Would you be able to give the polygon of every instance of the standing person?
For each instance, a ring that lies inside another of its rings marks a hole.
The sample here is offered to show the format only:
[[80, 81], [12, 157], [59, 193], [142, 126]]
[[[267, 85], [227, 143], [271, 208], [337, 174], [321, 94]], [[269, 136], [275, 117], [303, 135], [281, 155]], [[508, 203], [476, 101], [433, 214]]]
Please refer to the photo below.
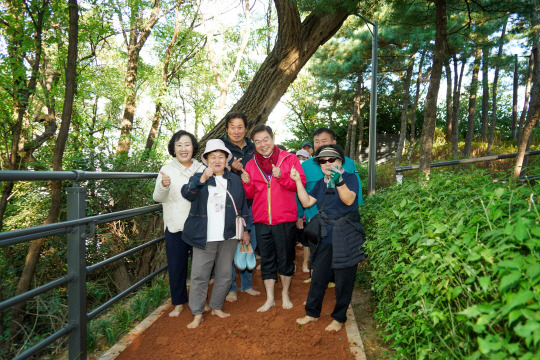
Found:
[[167, 258], [171, 299], [174, 309], [168, 315], [176, 318], [182, 312], [187, 301], [187, 291], [186, 286], [188, 259], [189, 254], [192, 250], [190, 245], [186, 244], [182, 239], [182, 234], [189, 211], [191, 203], [181, 195], [181, 189], [195, 173], [204, 171], [205, 166], [193, 158], [193, 154], [198, 151], [198, 143], [195, 137], [190, 133], [180, 130], [171, 137], [168, 146], [168, 152], [174, 159], [161, 168], [157, 178], [153, 195], [154, 200], [163, 204], [163, 218], [165, 229], [166, 255]]
[[[302, 168], [306, 177], [306, 183], [305, 188], [308, 193], [312, 190], [317, 182], [324, 177], [321, 167], [314, 161], [314, 158], [310, 158], [302, 163]], [[313, 138], [314, 148], [317, 152], [319, 148], [324, 145], [336, 144], [337, 143], [334, 131], [328, 128], [319, 128], [314, 133]], [[304, 221], [302, 217], [305, 217], [305, 221], [309, 222], [310, 219], [317, 214], [318, 208], [316, 204], [309, 207], [303, 207], [298, 201], [298, 217], [296, 225], [299, 229], [303, 228]], [[353, 160], [345, 156], [342, 166], [347, 173], [355, 174], [358, 181], [358, 203], [359, 205], [363, 204], [361, 181], [358, 175], [356, 167]], [[333, 287], [333, 281], [329, 286]]]
[[308, 158], [312, 158], [311, 157], [314, 151], [313, 145], [308, 141], [307, 141], [302, 144], [301, 149], [306, 151], [309, 155]]
[[207, 142], [205, 151], [202, 156], [202, 162], [208, 165], [202, 174], [196, 174], [190, 178], [188, 183], [182, 187], [181, 193], [188, 200], [192, 202], [189, 215], [186, 221], [183, 236], [184, 241], [193, 247], [193, 257], [191, 271], [191, 279], [189, 305], [194, 318], [187, 328], [196, 328], [202, 323], [208, 291], [208, 285], [213, 267], [215, 275], [213, 287], [209, 302], [211, 314], [223, 318], [231, 315], [222, 311], [226, 296], [231, 284], [232, 269], [231, 265], [238, 242], [249, 243], [249, 233], [244, 231], [242, 239], [235, 239], [236, 231], [236, 212], [248, 221], [248, 211], [243, 188], [240, 178], [228, 170], [226, 166], [232, 155], [220, 139], [212, 139]]
[[358, 263], [366, 257], [363, 251], [364, 238], [358, 211], [358, 181], [355, 175], [347, 172], [342, 167], [345, 157], [342, 149], [336, 144], [320, 146], [314, 161], [319, 165], [324, 175], [309, 193], [303, 187], [300, 175], [295, 169], [291, 169], [291, 177], [296, 183], [299, 199], [303, 206], [307, 208], [317, 203], [324, 203], [323, 216], [326, 230], [326, 236], [322, 236], [318, 244], [313, 247], [312, 279], [305, 307], [307, 316], [297, 319], [297, 323], [302, 325], [313, 321], [317, 321], [320, 315], [325, 291], [334, 270], [335, 278], [336, 303], [332, 315], [333, 321], [326, 327], [326, 331], [339, 331], [346, 320], [346, 312], [352, 297]]
[[[251, 160], [255, 151], [255, 146], [246, 136], [248, 125], [246, 115], [239, 111], [229, 113], [225, 117], [225, 123], [227, 134], [221, 139], [234, 157], [228, 162], [232, 172], [240, 176], [242, 171], [249, 160]], [[253, 296], [260, 295], [260, 292], [252, 288], [252, 282], [253, 270], [240, 270], [241, 291]], [[248, 199], [249, 215], [249, 219], [246, 228], [250, 233], [250, 242], [254, 252], [257, 246], [255, 230], [253, 224], [253, 219], [251, 207], [253, 202]], [[237, 299], [236, 269], [233, 263], [231, 287], [227, 295], [226, 300], [233, 303]]]
[[[303, 248], [303, 260], [302, 271], [306, 273], [310, 272], [309, 268], [309, 264], [310, 250], [308, 245], [307, 240], [304, 235], [304, 228], [306, 224], [305, 218], [299, 218], [296, 225], [297, 229], [297, 241], [300, 242]], [[298, 157], [301, 164], [306, 160], [311, 157], [309, 153], [306, 150], [302, 149], [296, 152], [296, 156]], [[299, 213], [303, 213], [303, 208], [299, 205]]]
[[247, 164], [241, 176], [248, 199], [253, 199], [253, 216], [261, 260], [261, 272], [267, 296], [266, 302], [256, 311], [265, 312], [275, 305], [274, 291], [278, 271], [282, 285], [282, 307], [287, 310], [293, 307], [289, 294], [289, 289], [295, 268], [295, 223], [297, 218], [296, 197], [296, 184], [290, 177], [290, 171], [293, 166], [299, 169], [301, 180], [305, 184], [305, 178], [297, 157], [290, 153], [279, 149], [275, 144], [274, 136], [271, 128], [262, 124], [257, 126], [251, 131], [251, 136], [256, 148], [255, 156]]

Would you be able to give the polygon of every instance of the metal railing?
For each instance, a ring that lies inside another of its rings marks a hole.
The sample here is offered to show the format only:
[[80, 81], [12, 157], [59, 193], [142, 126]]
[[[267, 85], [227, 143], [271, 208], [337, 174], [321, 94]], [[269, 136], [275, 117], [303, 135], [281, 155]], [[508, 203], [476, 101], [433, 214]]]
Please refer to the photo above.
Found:
[[[489, 161], [512, 158], [516, 157], [518, 153], [512, 153], [508, 154], [504, 154], [473, 158], [454, 160], [431, 163], [429, 167], [442, 167], [455, 165], [470, 164], [480, 162]], [[410, 165], [406, 166], [395, 166], [397, 184], [401, 185], [403, 180], [403, 172], [412, 170], [419, 169], [420, 165]], [[525, 152], [525, 156], [540, 155], [540, 150], [535, 151], [531, 151]], [[536, 176], [523, 177], [529, 180], [536, 179]]]
[[157, 178], [157, 173], [109, 172], [88, 172], [77, 170], [72, 171], [0, 171], [0, 181], [41, 180], [73, 180], [73, 185], [67, 189], [67, 221], [0, 233], [0, 248], [9, 246], [49, 236], [67, 234], [67, 275], [24, 293], [0, 302], [0, 312], [8, 308], [58, 287], [67, 285], [68, 313], [68, 321], [66, 326], [17, 356], [12, 360], [21, 360], [32, 356], [58, 339], [67, 335], [69, 349], [68, 353], [69, 359], [86, 359], [87, 355], [86, 337], [87, 333], [87, 323], [103, 311], [160, 273], [167, 269], [166, 265], [142, 279], [96, 308], [87, 313], [86, 292], [86, 279], [88, 274], [127, 256], [164, 241], [163, 236], [90, 266], [86, 266], [86, 239], [93, 237], [95, 233], [95, 226], [101, 224], [156, 212], [163, 210], [161, 204], [147, 206], [105, 214], [86, 217], [86, 188], [80, 186], [80, 182], [90, 180], [123, 179], [142, 179]]

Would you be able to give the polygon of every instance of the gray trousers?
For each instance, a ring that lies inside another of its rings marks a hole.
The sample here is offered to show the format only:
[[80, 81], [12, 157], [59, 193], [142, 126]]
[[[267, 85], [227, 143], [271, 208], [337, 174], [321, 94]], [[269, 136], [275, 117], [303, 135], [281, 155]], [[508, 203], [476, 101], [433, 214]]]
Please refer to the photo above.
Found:
[[214, 242], [207, 242], [205, 250], [193, 247], [193, 254], [191, 272], [191, 280], [189, 296], [189, 306], [193, 315], [198, 315], [203, 314], [208, 292], [208, 285], [213, 267], [214, 269], [214, 281], [213, 288], [209, 303], [210, 309], [220, 310], [222, 309], [226, 296], [230, 288], [232, 280], [232, 269], [231, 264], [233, 261], [238, 242], [235, 238], [227, 240]]

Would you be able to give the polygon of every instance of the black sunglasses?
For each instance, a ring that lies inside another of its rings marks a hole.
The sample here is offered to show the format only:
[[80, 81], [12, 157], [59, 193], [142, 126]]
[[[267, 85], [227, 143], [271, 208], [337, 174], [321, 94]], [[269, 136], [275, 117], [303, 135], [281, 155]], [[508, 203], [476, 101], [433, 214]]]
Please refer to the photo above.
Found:
[[330, 158], [328, 159], [319, 159], [319, 164], [324, 164], [328, 162], [329, 163], [333, 163], [338, 159], [336, 158]]

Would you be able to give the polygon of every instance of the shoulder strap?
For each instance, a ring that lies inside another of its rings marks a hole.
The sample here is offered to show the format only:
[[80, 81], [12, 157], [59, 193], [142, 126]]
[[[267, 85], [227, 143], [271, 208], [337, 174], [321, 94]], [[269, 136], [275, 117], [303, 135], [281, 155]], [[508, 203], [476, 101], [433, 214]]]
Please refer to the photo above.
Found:
[[322, 204], [321, 205], [321, 209], [320, 207], [319, 212], [320, 214], [323, 210], [328, 198], [330, 194], [328, 191], [327, 191], [324, 199]]
[[238, 213], [236, 205], [234, 199], [231, 194], [216, 178], [216, 183], [220, 185], [227, 193], [231, 199], [233, 204], [234, 209], [237, 217], [238, 215]]

